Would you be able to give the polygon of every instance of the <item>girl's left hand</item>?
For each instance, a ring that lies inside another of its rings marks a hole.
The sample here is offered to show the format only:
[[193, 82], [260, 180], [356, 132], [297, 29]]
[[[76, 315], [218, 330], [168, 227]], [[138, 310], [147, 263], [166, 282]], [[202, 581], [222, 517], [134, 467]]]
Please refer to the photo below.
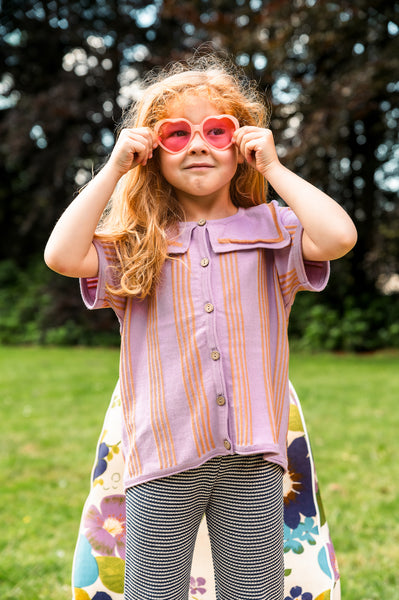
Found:
[[240, 153], [249, 164], [267, 178], [267, 173], [271, 167], [279, 163], [272, 132], [268, 129], [250, 126], [245, 126], [238, 129], [234, 134], [233, 139]]

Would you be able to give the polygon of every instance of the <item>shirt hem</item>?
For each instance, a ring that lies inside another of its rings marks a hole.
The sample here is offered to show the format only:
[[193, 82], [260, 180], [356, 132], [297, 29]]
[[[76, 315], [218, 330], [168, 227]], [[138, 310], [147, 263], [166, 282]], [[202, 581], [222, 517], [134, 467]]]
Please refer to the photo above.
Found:
[[264, 445], [259, 447], [253, 446], [249, 448], [233, 448], [229, 451], [220, 449], [201, 457], [201, 459], [192, 463], [188, 463], [184, 465], [174, 466], [164, 470], [162, 472], [158, 471], [141, 475], [141, 476], [125, 479], [124, 486], [125, 491], [129, 488], [154, 480], [163, 478], [194, 469], [201, 466], [211, 459], [220, 456], [227, 456], [236, 454], [246, 456], [261, 454], [266, 461], [278, 464], [286, 471], [287, 465], [287, 460], [283, 457], [278, 449], [275, 445]]

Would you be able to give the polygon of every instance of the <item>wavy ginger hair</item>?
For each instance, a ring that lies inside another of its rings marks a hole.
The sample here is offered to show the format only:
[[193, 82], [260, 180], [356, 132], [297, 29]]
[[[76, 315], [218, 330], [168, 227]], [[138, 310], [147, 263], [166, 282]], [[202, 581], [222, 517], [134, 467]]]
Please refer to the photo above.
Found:
[[[121, 179], [97, 229], [96, 237], [113, 243], [119, 263], [117, 268], [119, 284], [117, 288], [111, 288], [113, 293], [122, 296], [134, 296], [141, 299], [153, 293], [160, 279], [163, 264], [168, 256], [167, 249], [169, 236], [178, 234], [177, 223], [185, 219], [183, 209], [177, 200], [173, 189], [160, 172], [158, 150], [145, 166], [140, 165], [130, 171]], [[231, 114], [237, 118], [241, 126], [248, 125], [267, 127], [270, 119], [270, 111], [253, 84], [235, 72], [233, 66], [212, 57], [203, 57], [190, 62], [173, 64], [157, 74], [151, 72], [144, 82], [142, 98], [125, 113], [120, 128], [146, 127], [153, 128], [157, 121], [167, 117], [170, 103], [183, 102], [187, 96], [203, 97], [215, 105], [220, 113]], [[261, 175], [245, 162], [239, 165], [230, 185], [231, 201], [238, 207], [247, 207], [266, 202], [267, 183]]]

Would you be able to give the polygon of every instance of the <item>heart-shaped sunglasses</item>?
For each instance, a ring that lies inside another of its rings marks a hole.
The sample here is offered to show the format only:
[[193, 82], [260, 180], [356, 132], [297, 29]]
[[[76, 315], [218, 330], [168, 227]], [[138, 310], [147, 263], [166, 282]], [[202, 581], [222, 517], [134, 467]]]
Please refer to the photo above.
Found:
[[163, 119], [156, 124], [154, 129], [159, 145], [168, 152], [173, 154], [178, 153], [186, 148], [193, 138], [197, 131], [204, 141], [213, 148], [220, 150], [224, 150], [232, 145], [232, 138], [234, 133], [239, 127], [239, 122], [233, 115], [219, 115], [206, 117], [200, 124], [196, 125], [184, 118], [172, 119]]

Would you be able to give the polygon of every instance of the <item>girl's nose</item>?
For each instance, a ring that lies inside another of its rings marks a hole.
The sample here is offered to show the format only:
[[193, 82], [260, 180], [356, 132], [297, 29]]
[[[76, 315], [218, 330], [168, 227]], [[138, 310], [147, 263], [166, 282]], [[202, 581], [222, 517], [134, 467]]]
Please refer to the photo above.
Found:
[[198, 131], [196, 131], [193, 136], [189, 144], [188, 152], [192, 153], [201, 152], [207, 152], [209, 151], [209, 147]]

